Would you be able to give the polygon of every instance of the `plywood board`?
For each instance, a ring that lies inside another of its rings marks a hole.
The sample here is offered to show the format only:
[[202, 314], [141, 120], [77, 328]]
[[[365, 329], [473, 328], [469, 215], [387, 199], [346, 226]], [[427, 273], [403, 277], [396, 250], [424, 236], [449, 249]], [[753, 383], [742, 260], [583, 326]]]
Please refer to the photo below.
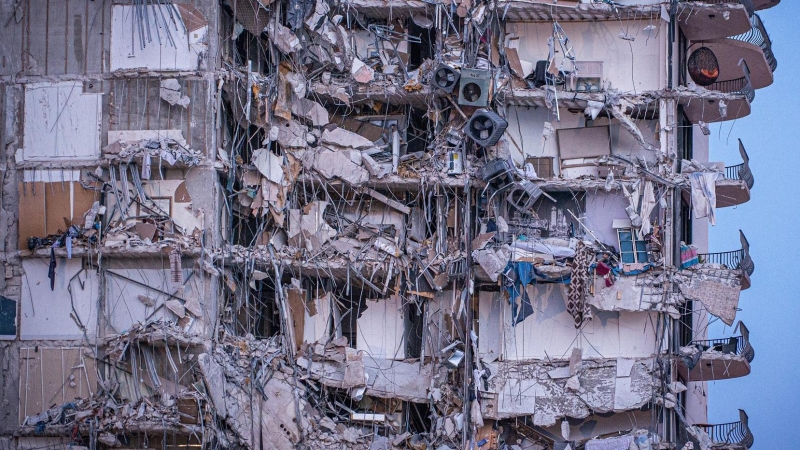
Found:
[[18, 186], [19, 198], [19, 249], [27, 249], [27, 239], [30, 237], [41, 237], [46, 235], [45, 220], [45, 196], [44, 189], [45, 183], [40, 182], [28, 183], [19, 182]]
[[44, 187], [45, 205], [45, 227], [46, 235], [64, 233], [68, 228], [66, 222], [70, 222], [72, 217], [71, 198], [71, 183], [46, 183]]
[[87, 349], [76, 347], [20, 347], [20, 355], [19, 388], [20, 398], [19, 419], [22, 424], [26, 416], [35, 415], [55, 405], [60, 405], [75, 398], [82, 398], [90, 396], [96, 391], [97, 381], [95, 362], [93, 358], [85, 356]]

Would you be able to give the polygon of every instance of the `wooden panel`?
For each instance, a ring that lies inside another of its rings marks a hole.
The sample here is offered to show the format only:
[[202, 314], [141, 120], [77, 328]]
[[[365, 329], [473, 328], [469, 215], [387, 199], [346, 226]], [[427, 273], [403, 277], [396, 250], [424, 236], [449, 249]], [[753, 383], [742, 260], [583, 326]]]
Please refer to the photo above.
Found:
[[40, 182], [24, 183], [20, 182], [18, 186], [19, 198], [19, 249], [27, 249], [27, 239], [30, 237], [40, 237], [46, 235], [45, 222], [45, 206], [44, 183]]
[[63, 183], [56, 182], [54, 183], [46, 183], [45, 188], [45, 225], [46, 235], [55, 234], [66, 231], [68, 227], [65, 222], [71, 219], [72, 214], [71, 205], [71, 200], [70, 183], [67, 182]]
[[20, 348], [20, 354], [19, 391], [20, 397], [19, 420], [21, 425], [24, 421], [26, 416], [40, 413], [43, 409], [42, 403], [43, 393], [43, 389], [41, 377], [42, 368], [41, 366], [42, 362], [39, 353], [36, 352], [34, 348]]
[[107, 65], [106, 50], [110, 41], [110, 32], [104, 32], [110, 21], [111, 2], [105, 2], [87, 1], [84, 28], [86, 31], [84, 43], [86, 63], [84, 69], [86, 73], [101, 73], [106, 69]]
[[22, 347], [20, 351], [20, 365], [19, 380], [20, 406], [19, 419], [21, 424], [27, 416], [35, 415], [51, 407], [60, 405], [75, 398], [82, 398], [90, 396], [96, 389], [97, 380], [94, 359], [84, 356], [85, 349], [73, 347]]
[[86, 189], [83, 188], [80, 183], [75, 182], [73, 185], [72, 223], [83, 227], [83, 216], [93, 205], [94, 201], [99, 200], [99, 196], [97, 191]]

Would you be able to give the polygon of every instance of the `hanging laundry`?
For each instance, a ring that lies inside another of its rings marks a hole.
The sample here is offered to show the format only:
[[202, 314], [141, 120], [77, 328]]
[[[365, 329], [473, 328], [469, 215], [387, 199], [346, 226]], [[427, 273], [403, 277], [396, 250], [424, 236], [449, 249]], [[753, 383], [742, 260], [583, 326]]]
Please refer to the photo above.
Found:
[[54, 291], [55, 279], [55, 270], [57, 266], [55, 255], [54, 247], [51, 247], [50, 262], [49, 261], [48, 278], [50, 279], [50, 283], [51, 291]]
[[[534, 274], [533, 265], [528, 262], [515, 262], [511, 264], [511, 269], [507, 273], [505, 287], [509, 295], [509, 301], [512, 306], [512, 325], [515, 326], [529, 316], [535, 313], [525, 286], [534, 281]], [[517, 297], [521, 297], [521, 305], [516, 302]]]
[[590, 281], [588, 270], [593, 263], [595, 258], [594, 251], [582, 242], [578, 242], [576, 249], [576, 255], [573, 261], [571, 281], [568, 287], [567, 304], [567, 309], [570, 314], [574, 318], [575, 328], [578, 329], [582, 327], [584, 323], [592, 319], [592, 315], [590, 307], [585, 301], [585, 295]]
[[724, 176], [718, 172], [699, 172], [690, 174], [689, 178], [691, 189], [692, 206], [695, 218], [703, 218], [707, 217], [711, 225], [716, 225], [716, 219], [715, 215], [716, 205], [716, 182]]

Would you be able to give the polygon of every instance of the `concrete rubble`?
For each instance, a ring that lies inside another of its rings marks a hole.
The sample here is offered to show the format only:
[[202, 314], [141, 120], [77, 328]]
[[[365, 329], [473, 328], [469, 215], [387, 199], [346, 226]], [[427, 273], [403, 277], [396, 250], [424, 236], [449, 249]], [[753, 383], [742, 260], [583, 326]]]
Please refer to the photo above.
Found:
[[[497, 2], [389, 0], [199, 0], [188, 2], [148, 0], [48, 2], [48, 17], [70, 17], [68, 30], [38, 20], [33, 0], [0, 4], [14, 48], [26, 48], [0, 69], [4, 146], [0, 153], [0, 362], [0, 444], [4, 450], [31, 449], [44, 439], [54, 448], [329, 449], [635, 450], [720, 447], [716, 430], [698, 425], [707, 413], [702, 383], [718, 375], [693, 370], [706, 358], [743, 365], [723, 377], [749, 372], [749, 331], [743, 327], [737, 352], [704, 338], [710, 314], [732, 326], [754, 268], [743, 233], [741, 250], [709, 254], [706, 225], [717, 209], [747, 201], [753, 185], [746, 152], [734, 171], [708, 161], [707, 121], [733, 120], [749, 97], [682, 80], [687, 69], [677, 55], [659, 53], [676, 30], [698, 32], [684, 2]], [[749, 20], [744, 5], [692, 2], [698, 11], [727, 12], [730, 26]], [[594, 39], [622, 40], [624, 51], [595, 49]], [[722, 119], [694, 105], [710, 101]]]

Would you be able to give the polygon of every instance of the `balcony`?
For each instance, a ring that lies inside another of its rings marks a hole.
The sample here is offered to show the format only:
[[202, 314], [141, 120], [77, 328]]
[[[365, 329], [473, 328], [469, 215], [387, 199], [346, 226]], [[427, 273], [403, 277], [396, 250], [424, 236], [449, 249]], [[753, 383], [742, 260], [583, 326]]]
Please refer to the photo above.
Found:
[[740, 332], [739, 336], [721, 339], [692, 341], [689, 345], [681, 349], [681, 357], [678, 363], [679, 372], [686, 381], [705, 381], [720, 380], [740, 377], [748, 375], [751, 371], [750, 364], [754, 360], [755, 352], [749, 341], [749, 331], [741, 321], [737, 326]]
[[704, 432], [709, 436], [712, 443], [711, 448], [715, 450], [743, 450], [751, 448], [754, 442], [754, 438], [748, 426], [748, 416], [743, 410], [739, 410], [740, 417], [740, 421], [722, 424], [711, 425], [705, 424], [696, 424], [695, 427]]
[[773, 73], [777, 68], [777, 60], [772, 50], [771, 40], [758, 14], [752, 14], [750, 18], [750, 26], [748, 30], [735, 36], [706, 40], [694, 40], [689, 49], [690, 53], [704, 47], [712, 51], [718, 63], [719, 76], [714, 84], [706, 87], [706, 89], [724, 94], [732, 94], [733, 98], [729, 95], [724, 99], [727, 103], [727, 108], [720, 108], [718, 99], [709, 99], [705, 102], [689, 101], [685, 106], [687, 115], [694, 124], [699, 121], [712, 122], [742, 118], [750, 113], [750, 104], [754, 99], [754, 90], [770, 86], [773, 81]]
[[753, 14], [750, 19], [750, 29], [740, 34], [725, 38], [710, 40], [703, 42], [693, 42], [692, 46], [704, 46], [709, 48], [715, 55], [719, 64], [719, 81], [729, 81], [741, 78], [740, 60], [744, 59], [750, 72], [750, 80], [754, 89], [765, 88], [773, 83], [773, 73], [777, 67], [777, 61], [772, 50], [771, 42], [763, 23], [757, 14]]
[[718, 92], [727, 96], [725, 107], [721, 107], [720, 100], [711, 98], [698, 100], [692, 99], [684, 103], [684, 110], [689, 120], [694, 123], [701, 121], [709, 123], [738, 119], [749, 115], [751, 111], [751, 104], [755, 98], [755, 90], [752, 83], [750, 71], [747, 63], [743, 57], [737, 62], [741, 77], [725, 81], [718, 81], [704, 88], [710, 91]]
[[689, 0], [682, 3], [679, 7], [677, 15], [682, 33], [691, 41], [702, 41], [723, 38], [747, 32], [751, 28], [750, 19], [755, 9], [751, 0]]
[[750, 287], [750, 277], [754, 271], [754, 263], [751, 258], [749, 252], [749, 243], [740, 229], [740, 240], [742, 247], [738, 250], [723, 252], [700, 254], [697, 255], [700, 263], [707, 264], [719, 264], [729, 269], [742, 271], [742, 282], [741, 289], [744, 290]]
[[779, 4], [781, 0], [752, 0], [755, 9], [758, 10], [762, 10], [770, 8], [775, 6]]
[[750, 200], [750, 192], [754, 184], [754, 177], [749, 166], [749, 157], [740, 139], [739, 141], [739, 151], [743, 161], [741, 164], [725, 167], [724, 179], [717, 182], [716, 186], [717, 208], [740, 205]]

